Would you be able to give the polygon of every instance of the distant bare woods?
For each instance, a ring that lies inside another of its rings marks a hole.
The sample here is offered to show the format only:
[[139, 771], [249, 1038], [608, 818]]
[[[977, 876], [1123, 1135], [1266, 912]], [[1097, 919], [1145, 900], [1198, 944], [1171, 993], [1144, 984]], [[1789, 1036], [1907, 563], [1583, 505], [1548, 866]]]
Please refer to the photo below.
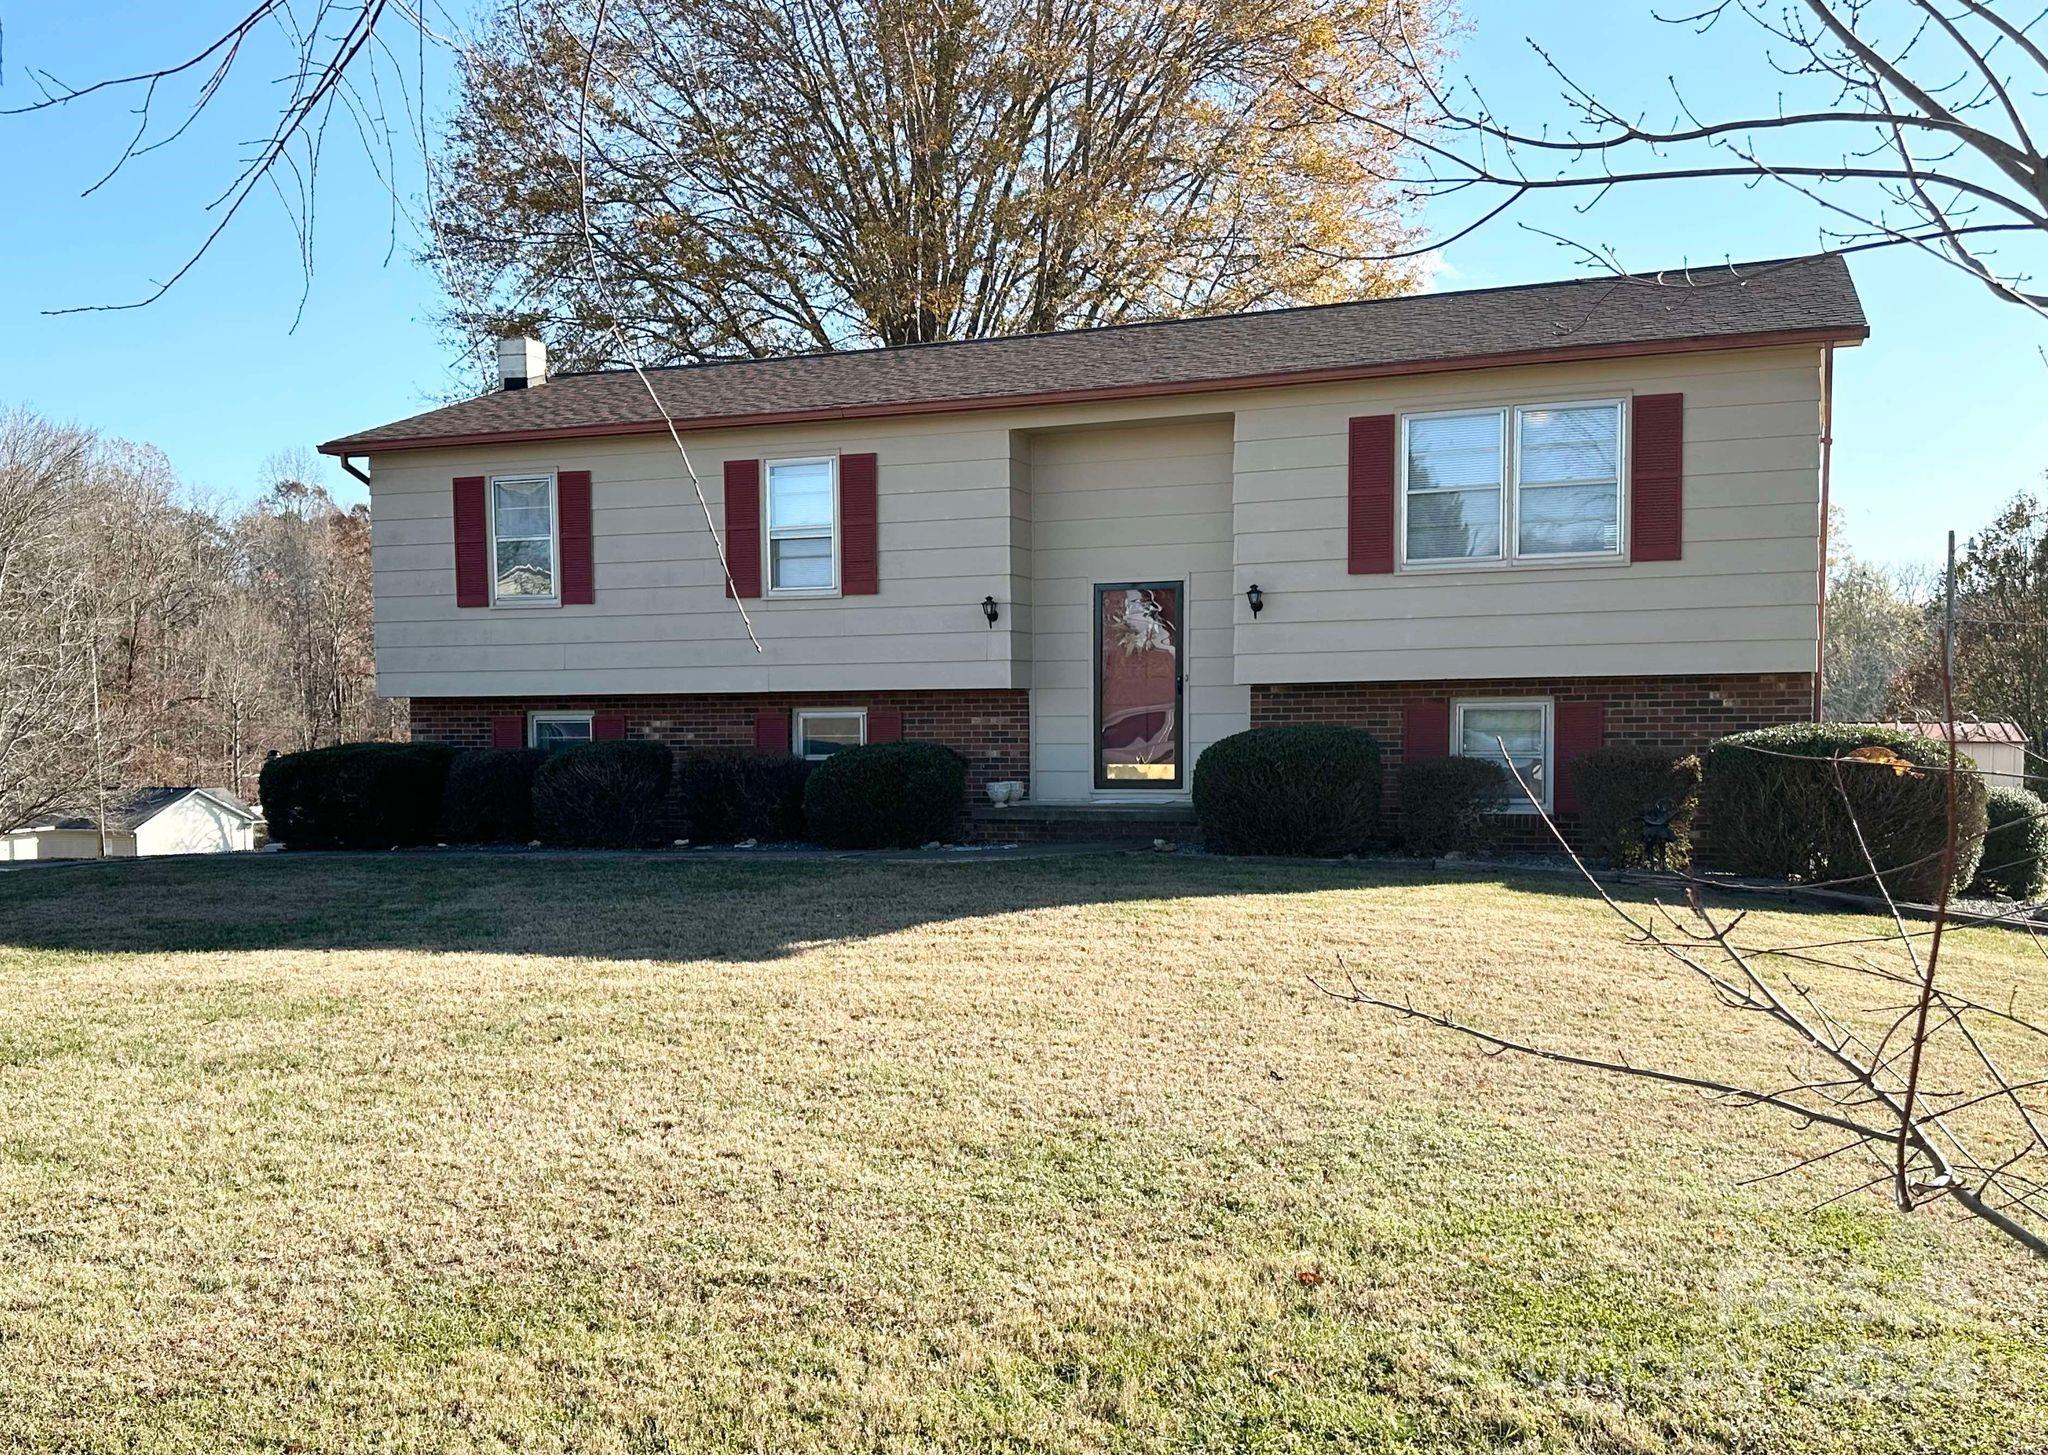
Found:
[[373, 692], [368, 508], [341, 508], [315, 483], [303, 458], [279, 457], [268, 466], [263, 496], [232, 511], [195, 499], [179, 485], [161, 453], [15, 411], [0, 413], [0, 830], [51, 812], [91, 811], [101, 792], [142, 783], [211, 784], [251, 795], [265, 753], [403, 733], [404, 707]]

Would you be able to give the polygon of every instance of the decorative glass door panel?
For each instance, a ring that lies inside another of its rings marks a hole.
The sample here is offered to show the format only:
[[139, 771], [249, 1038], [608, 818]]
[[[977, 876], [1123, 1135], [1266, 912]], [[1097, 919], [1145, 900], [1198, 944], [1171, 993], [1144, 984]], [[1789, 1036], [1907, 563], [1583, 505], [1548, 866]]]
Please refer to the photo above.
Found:
[[1095, 592], [1096, 715], [1095, 784], [1098, 789], [1178, 789], [1182, 780], [1182, 582], [1097, 586]]

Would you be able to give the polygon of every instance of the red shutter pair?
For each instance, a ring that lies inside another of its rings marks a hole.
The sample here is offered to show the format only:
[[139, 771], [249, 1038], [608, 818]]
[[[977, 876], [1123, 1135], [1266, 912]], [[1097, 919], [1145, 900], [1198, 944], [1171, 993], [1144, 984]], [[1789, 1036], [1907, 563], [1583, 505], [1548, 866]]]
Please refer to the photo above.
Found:
[[[1604, 746], [1605, 724], [1604, 702], [1564, 702], [1555, 706], [1553, 756], [1557, 774], [1553, 804], [1558, 815], [1576, 814], [1578, 808], [1575, 765], [1581, 757]], [[1403, 763], [1450, 755], [1451, 703], [1441, 700], [1414, 700], [1403, 704]]]
[[[786, 755], [792, 751], [792, 714], [789, 710], [778, 711], [765, 709], [756, 713], [754, 724], [755, 749], [763, 753]], [[871, 708], [867, 715], [867, 743], [872, 744], [900, 742], [902, 734], [902, 719], [900, 711], [895, 709]]]
[[[877, 456], [871, 453], [841, 455], [838, 466], [840, 579], [842, 596], [878, 594], [878, 543]], [[727, 595], [751, 599], [763, 594], [762, 465], [758, 459], [737, 459], [724, 462], [725, 546], [728, 574]]]
[[[1630, 560], [1640, 562], [1682, 559], [1683, 477], [1683, 394], [1635, 396], [1630, 413]], [[1382, 574], [1394, 571], [1398, 433], [1396, 415], [1352, 417], [1348, 429], [1347, 556], [1349, 574]]]
[[[557, 587], [562, 605], [594, 604], [594, 575], [591, 473], [587, 471], [561, 471], [556, 474], [556, 494], [558, 573]], [[453, 479], [453, 508], [457, 607], [488, 607], [491, 571], [486, 477], [470, 476]]]

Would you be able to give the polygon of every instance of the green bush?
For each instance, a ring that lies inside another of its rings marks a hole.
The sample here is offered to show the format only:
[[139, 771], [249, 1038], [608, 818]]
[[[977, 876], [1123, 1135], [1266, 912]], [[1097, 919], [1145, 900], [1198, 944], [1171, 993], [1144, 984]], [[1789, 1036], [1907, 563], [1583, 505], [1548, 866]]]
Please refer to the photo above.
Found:
[[1203, 751], [1194, 768], [1192, 796], [1206, 848], [1218, 853], [1338, 856], [1374, 847], [1380, 828], [1382, 772], [1380, 748], [1370, 733], [1349, 726], [1307, 724], [1250, 729], [1221, 739]]
[[451, 763], [442, 797], [438, 835], [446, 843], [525, 843], [533, 838], [532, 788], [534, 776], [548, 755], [544, 750], [521, 748], [485, 748], [461, 752]]
[[1644, 813], [1654, 807], [1668, 814], [1672, 837], [1663, 858], [1668, 867], [1681, 867], [1690, 862], [1692, 836], [1704, 766], [1694, 754], [1675, 758], [1667, 751], [1619, 745], [1588, 752], [1571, 765], [1578, 800], [1579, 832], [1585, 850], [1594, 857], [1621, 868], [1642, 868], [1651, 861], [1642, 841]]
[[1422, 855], [1482, 852], [1493, 845], [1497, 828], [1495, 820], [1507, 803], [1511, 779], [1502, 765], [1478, 758], [1450, 756], [1417, 760], [1403, 765], [1398, 782], [1399, 816], [1403, 844], [1410, 852]]
[[533, 777], [533, 819], [536, 836], [548, 843], [576, 847], [646, 847], [664, 841], [666, 800], [675, 756], [666, 745], [643, 741], [601, 741], [581, 744], [549, 754]]
[[[1703, 800], [1708, 857], [1714, 867], [1738, 873], [1876, 892], [1869, 865], [1874, 862], [1893, 896], [1924, 903], [1940, 897], [1940, 865], [1946, 830], [1946, 746], [1915, 733], [1866, 724], [1795, 724], [1723, 737], [1708, 749]], [[1958, 845], [1955, 885], [1969, 884], [1979, 860], [1986, 823], [1986, 792], [1980, 777], [1958, 773]], [[1881, 749], [1912, 766], [1902, 773], [1880, 762], [1833, 761], [1861, 748]], [[1870, 857], [1858, 842], [1858, 823]]]
[[370, 849], [431, 843], [436, 840], [443, 787], [455, 751], [439, 744], [364, 743], [339, 745], [274, 757], [263, 764], [258, 789], [271, 840], [297, 849]]
[[709, 750], [681, 755], [676, 764], [677, 794], [686, 832], [695, 843], [727, 843], [748, 839], [776, 842], [804, 837], [804, 788], [815, 763], [797, 757], [732, 750]]
[[2048, 879], [2048, 809], [2041, 798], [2026, 789], [1996, 786], [1987, 792], [1988, 829], [1978, 870], [1970, 888], [1972, 895], [2030, 901], [2040, 895]]
[[804, 787], [804, 814], [808, 838], [833, 848], [915, 847], [950, 836], [963, 805], [966, 782], [965, 762], [949, 748], [932, 743], [900, 742], [844, 748], [817, 764]]

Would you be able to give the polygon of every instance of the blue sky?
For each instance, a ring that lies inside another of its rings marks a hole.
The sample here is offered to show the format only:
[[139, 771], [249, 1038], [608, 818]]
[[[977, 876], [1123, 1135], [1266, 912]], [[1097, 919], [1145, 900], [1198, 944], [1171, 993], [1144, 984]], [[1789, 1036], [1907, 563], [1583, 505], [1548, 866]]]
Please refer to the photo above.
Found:
[[[77, 195], [118, 153], [135, 121], [120, 101], [0, 122], [0, 185], [12, 204], [0, 218], [0, 404], [17, 403], [163, 448], [187, 481], [224, 497], [251, 494], [269, 455], [429, 407], [459, 387], [454, 350], [434, 323], [440, 293], [402, 222], [394, 245], [388, 197], [354, 140], [337, 129], [321, 165], [312, 285], [296, 328], [302, 282], [292, 233], [275, 201], [259, 197], [200, 267], [162, 301], [137, 311], [44, 316], [44, 308], [129, 300], [175, 268], [210, 224], [201, 204], [229, 180], [235, 144], [267, 127], [272, 96], [260, 64], [180, 145], [142, 160], [89, 199]], [[1882, 252], [1853, 260], [1874, 339], [1839, 357], [1835, 491], [1858, 553], [1891, 561], [1934, 561], [1945, 529], [1975, 530], [2016, 490], [2040, 487], [2048, 461], [2048, 325], [1921, 257]], [[1473, 2], [1456, 73], [1472, 75], [1503, 115], [1557, 120], [1556, 89], [1523, 40], [1533, 33], [1615, 105], [1669, 111], [1664, 75], [1677, 73], [1690, 97], [1769, 110], [1777, 82], [1740, 31], [1702, 38], [1652, 21], [1646, 4], [1585, 0], [1573, 7]], [[1783, 192], [1691, 183], [1665, 192], [1616, 193], [1588, 216], [1554, 203], [1515, 218], [1617, 252], [1630, 268], [1777, 256], [1816, 248], [1820, 221], [1809, 203]], [[105, 0], [95, 5], [1, 4], [0, 104], [29, 96], [24, 69], [44, 67], [73, 82], [191, 52], [241, 7], [215, 1]], [[1578, 262], [1554, 242], [1507, 220], [1447, 249], [1437, 285], [1458, 289], [1569, 276]], [[353, 481], [331, 469], [327, 481], [346, 498], [361, 497]], [[430, 86], [447, 67], [430, 61]]]

